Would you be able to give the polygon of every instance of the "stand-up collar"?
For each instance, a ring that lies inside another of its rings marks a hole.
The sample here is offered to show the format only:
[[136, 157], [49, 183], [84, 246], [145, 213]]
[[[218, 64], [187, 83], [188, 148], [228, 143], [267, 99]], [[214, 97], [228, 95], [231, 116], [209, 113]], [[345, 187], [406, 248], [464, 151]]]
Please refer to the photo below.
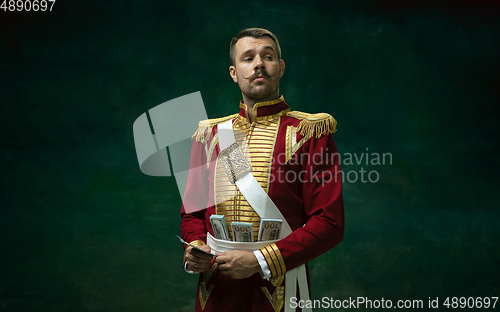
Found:
[[[284, 101], [284, 97], [280, 95], [280, 97], [272, 101], [258, 102], [254, 104], [252, 114], [253, 112], [253, 116], [251, 122], [266, 120], [283, 115], [290, 111], [288, 104]], [[239, 106], [240, 110], [239, 114], [240, 116], [249, 120], [248, 115], [248, 109], [246, 104], [241, 101]]]

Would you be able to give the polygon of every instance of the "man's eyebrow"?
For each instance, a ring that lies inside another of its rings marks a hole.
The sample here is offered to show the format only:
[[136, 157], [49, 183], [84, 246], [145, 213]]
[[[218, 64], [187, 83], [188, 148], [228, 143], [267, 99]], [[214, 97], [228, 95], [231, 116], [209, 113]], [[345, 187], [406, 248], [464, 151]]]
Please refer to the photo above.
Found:
[[[240, 55], [246, 55], [246, 54], [254, 51], [256, 49], [249, 49], [245, 51]], [[275, 51], [273, 47], [274, 46], [269, 45], [267, 46], [265, 46], [264, 49], [265, 50], [269, 49], [273, 51]]]

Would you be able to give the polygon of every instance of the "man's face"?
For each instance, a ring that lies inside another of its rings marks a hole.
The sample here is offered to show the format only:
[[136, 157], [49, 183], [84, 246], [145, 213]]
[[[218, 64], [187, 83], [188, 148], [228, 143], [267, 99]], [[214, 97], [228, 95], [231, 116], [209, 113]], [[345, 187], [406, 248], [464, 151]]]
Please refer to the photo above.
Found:
[[266, 36], [257, 38], [249, 37], [244, 37], [238, 40], [235, 46], [235, 65], [230, 67], [230, 74], [234, 81], [237, 82], [244, 96], [251, 99], [256, 99], [269, 100], [269, 98], [277, 98], [279, 95], [279, 81], [283, 74], [284, 70], [284, 62], [278, 59], [277, 53], [277, 49], [273, 40]]

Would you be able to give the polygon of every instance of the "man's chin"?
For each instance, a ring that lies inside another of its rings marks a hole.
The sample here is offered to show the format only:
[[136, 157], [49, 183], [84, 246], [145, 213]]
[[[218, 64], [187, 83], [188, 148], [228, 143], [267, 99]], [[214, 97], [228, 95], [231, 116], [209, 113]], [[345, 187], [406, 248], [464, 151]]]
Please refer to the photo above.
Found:
[[270, 89], [270, 88], [262, 86], [264, 87], [262, 88], [255, 88], [252, 90], [245, 92], [243, 92], [246, 97], [254, 99], [258, 100], [270, 98], [275, 91]]

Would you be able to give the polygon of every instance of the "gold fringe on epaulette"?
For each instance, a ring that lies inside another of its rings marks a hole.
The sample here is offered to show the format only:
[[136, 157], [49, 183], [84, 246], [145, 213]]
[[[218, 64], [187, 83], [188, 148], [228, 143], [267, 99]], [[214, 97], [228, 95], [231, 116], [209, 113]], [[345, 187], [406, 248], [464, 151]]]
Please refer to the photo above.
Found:
[[200, 122], [197, 130], [193, 135], [191, 138], [191, 139], [201, 143], [206, 144], [209, 138], [211, 133], [211, 129], [214, 127], [207, 124], [207, 125], [202, 124], [202, 122]]
[[318, 139], [325, 134], [332, 133], [336, 133], [336, 127], [337, 121], [330, 115], [325, 113], [311, 114], [293, 111], [288, 113], [287, 116], [294, 117], [301, 120], [298, 126], [296, 131], [300, 133], [307, 141], [314, 136]]
[[216, 125], [231, 119], [236, 118], [238, 114], [234, 114], [232, 115], [220, 118], [204, 120], [199, 122], [199, 125], [197, 130], [190, 139], [206, 144], [210, 138], [212, 131], [213, 127]]

